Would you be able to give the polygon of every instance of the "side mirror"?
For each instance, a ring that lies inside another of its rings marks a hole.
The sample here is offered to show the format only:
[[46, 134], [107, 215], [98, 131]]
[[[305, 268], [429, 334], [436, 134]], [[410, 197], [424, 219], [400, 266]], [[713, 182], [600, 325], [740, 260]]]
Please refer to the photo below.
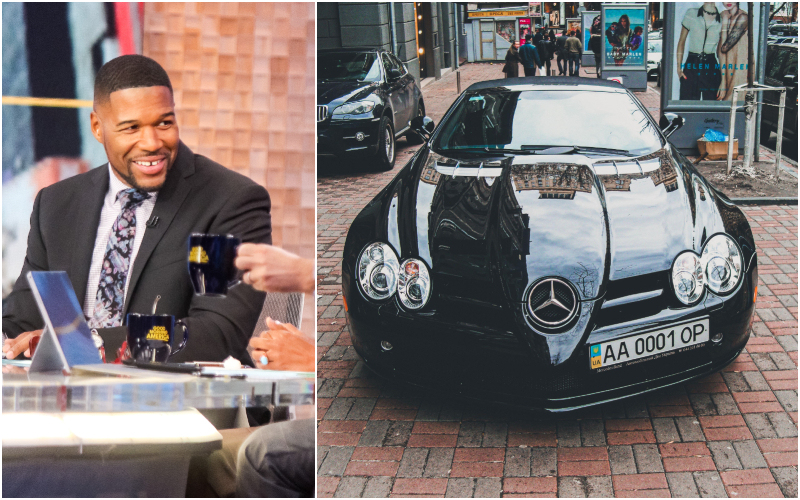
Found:
[[685, 124], [685, 120], [681, 116], [674, 113], [666, 113], [661, 116], [659, 124], [663, 134], [668, 138], [673, 133], [679, 129]]
[[425, 141], [429, 140], [434, 130], [435, 126], [434, 121], [430, 118], [426, 116], [417, 116], [411, 120], [410, 125], [411, 130], [420, 135]]
[[402, 74], [400, 70], [396, 68], [390, 68], [387, 75], [389, 81], [392, 81], [398, 79], [402, 76]]
[[782, 78], [782, 82], [785, 87], [789, 87], [796, 86], [797, 84], [797, 76], [795, 75], [786, 75]]

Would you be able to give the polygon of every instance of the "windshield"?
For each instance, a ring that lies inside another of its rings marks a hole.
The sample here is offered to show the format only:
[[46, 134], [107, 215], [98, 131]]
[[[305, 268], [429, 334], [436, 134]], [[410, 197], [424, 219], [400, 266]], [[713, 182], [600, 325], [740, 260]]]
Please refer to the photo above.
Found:
[[323, 57], [318, 57], [318, 79], [321, 81], [356, 81], [375, 82], [380, 80], [380, 64], [376, 54], [367, 52], [360, 53], [346, 52], [334, 52], [330, 53], [325, 53]]
[[485, 149], [542, 150], [552, 147], [600, 148], [606, 150], [621, 150], [633, 155], [643, 155], [659, 150], [662, 145], [659, 131], [627, 93], [595, 91], [555, 90], [509, 91], [500, 87], [467, 93], [442, 125], [434, 146], [437, 151], [478, 150]]

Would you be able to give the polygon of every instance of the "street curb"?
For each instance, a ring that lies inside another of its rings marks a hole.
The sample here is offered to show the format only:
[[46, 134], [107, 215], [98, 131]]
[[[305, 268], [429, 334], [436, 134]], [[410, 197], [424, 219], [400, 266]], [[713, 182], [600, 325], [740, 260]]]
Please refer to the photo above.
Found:
[[729, 198], [737, 205], [798, 205], [798, 197], [742, 197], [740, 198]]

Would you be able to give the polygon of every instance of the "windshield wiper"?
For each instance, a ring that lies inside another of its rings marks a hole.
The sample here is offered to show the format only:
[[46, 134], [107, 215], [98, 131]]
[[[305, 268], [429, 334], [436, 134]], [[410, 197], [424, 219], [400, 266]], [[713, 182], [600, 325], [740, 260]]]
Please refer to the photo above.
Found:
[[536, 154], [536, 151], [528, 149], [516, 149], [500, 148], [478, 147], [474, 147], [472, 148], [447, 148], [442, 150], [445, 151], [450, 152], [487, 153], [510, 154], [516, 154], [525, 155]]
[[523, 145], [522, 148], [530, 153], [541, 155], [561, 155], [575, 153], [591, 153], [614, 154], [629, 156], [634, 156], [627, 150], [582, 146], [545, 146]]

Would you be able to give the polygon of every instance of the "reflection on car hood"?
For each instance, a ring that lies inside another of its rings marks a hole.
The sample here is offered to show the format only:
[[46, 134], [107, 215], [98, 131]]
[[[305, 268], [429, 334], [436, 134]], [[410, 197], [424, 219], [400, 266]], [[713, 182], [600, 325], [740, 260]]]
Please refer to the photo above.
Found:
[[324, 105], [334, 102], [339, 105], [352, 99], [357, 100], [368, 95], [373, 91], [377, 84], [373, 82], [317, 82], [317, 104]]
[[607, 281], [668, 270], [677, 254], [689, 248], [699, 252], [706, 237], [724, 230], [722, 218], [705, 181], [681, 166], [667, 149], [641, 158], [600, 159], [577, 155], [462, 159], [451, 158], [432, 152], [419, 155], [405, 175], [399, 209], [389, 211], [388, 237], [403, 255], [415, 254], [427, 262], [434, 274], [434, 283], [452, 283], [453, 293], [469, 293], [457, 285], [462, 277], [476, 295], [475, 301], [504, 296], [509, 302], [520, 302], [530, 284], [546, 276], [566, 277], [576, 287], [583, 301], [602, 296]]

